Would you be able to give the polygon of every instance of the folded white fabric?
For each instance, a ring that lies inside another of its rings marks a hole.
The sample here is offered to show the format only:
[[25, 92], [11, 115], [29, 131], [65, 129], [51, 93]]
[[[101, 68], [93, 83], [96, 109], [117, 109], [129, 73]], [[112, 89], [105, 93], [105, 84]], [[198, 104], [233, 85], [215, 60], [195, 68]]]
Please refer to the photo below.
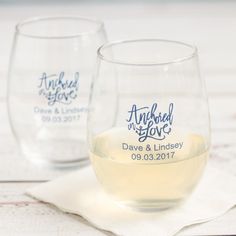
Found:
[[126, 236], [141, 236], [145, 235], [152, 236], [167, 236], [174, 235], [186, 226], [211, 220], [225, 213], [236, 204], [236, 178], [216, 169], [208, 166], [200, 183], [195, 191], [187, 201], [179, 207], [163, 211], [152, 213], [146, 213], [134, 211], [130, 209], [121, 207], [116, 204], [103, 191], [96, 179], [91, 166], [80, 170], [50, 182], [44, 183], [27, 191], [28, 194], [42, 201], [53, 204], [63, 211], [77, 214], [83, 217], [96, 227], [112, 232], [118, 235]]

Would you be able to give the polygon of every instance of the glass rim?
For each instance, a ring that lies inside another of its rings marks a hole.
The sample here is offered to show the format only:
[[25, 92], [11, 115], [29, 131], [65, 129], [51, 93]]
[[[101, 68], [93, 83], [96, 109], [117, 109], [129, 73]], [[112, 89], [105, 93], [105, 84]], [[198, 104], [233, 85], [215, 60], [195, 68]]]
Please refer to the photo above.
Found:
[[[95, 34], [100, 31], [104, 29], [104, 23], [103, 21], [96, 18], [85, 17], [81, 16], [65, 15], [56, 15], [52, 16], [40, 16], [28, 18], [17, 23], [15, 27], [15, 32], [20, 35], [25, 37], [41, 39], [61, 39], [72, 38], [83, 37], [83, 36]], [[98, 27], [94, 30], [90, 30], [83, 32], [79, 33], [79, 32], [73, 34], [63, 35], [53, 36], [49, 36], [45, 35], [45, 36], [27, 33], [24, 33], [22, 28], [26, 25], [28, 24], [40, 22], [41, 21], [56, 20], [58, 19], [63, 20], [69, 20], [67, 19], [85, 21], [98, 24]]]
[[[102, 60], [110, 63], [123, 65], [132, 66], [160, 66], [178, 63], [194, 58], [198, 54], [198, 50], [196, 46], [184, 42], [173, 40], [154, 38], [144, 38], [140, 39], [136, 39], [120, 40], [106, 43], [99, 47], [97, 51], [97, 56]], [[138, 42], [159, 42], [170, 43], [187, 47], [192, 50], [191, 51], [188, 55], [184, 56], [181, 56], [175, 59], [164, 62], [137, 63], [129, 62], [121, 60], [113, 59], [105, 56], [102, 51], [108, 48], [111, 48], [117, 45], [132, 43], [136, 43]]]

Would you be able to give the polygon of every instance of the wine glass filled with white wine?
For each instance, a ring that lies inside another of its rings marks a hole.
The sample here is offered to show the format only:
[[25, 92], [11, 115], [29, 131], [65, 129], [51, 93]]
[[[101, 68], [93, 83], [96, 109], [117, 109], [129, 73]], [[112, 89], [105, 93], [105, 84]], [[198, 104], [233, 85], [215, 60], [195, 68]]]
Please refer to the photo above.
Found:
[[198, 61], [197, 49], [191, 45], [180, 42], [155, 39], [139, 39], [105, 44], [98, 51], [97, 71], [93, 82], [88, 119], [88, 131], [90, 158], [97, 177], [104, 189], [120, 203], [130, 206], [136, 209], [148, 210], [169, 208], [178, 204], [190, 194], [198, 182], [204, 170], [208, 157], [210, 142], [209, 111], [204, 82], [200, 75]]

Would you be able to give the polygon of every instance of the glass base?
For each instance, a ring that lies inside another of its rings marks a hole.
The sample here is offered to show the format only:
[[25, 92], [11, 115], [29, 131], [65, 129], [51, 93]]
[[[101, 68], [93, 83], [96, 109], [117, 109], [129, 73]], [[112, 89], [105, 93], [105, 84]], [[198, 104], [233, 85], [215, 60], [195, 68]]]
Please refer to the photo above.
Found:
[[87, 157], [86, 157], [71, 161], [56, 161], [46, 160], [42, 158], [34, 158], [27, 156], [23, 154], [29, 161], [39, 166], [46, 167], [52, 169], [57, 169], [74, 168], [81, 168], [85, 166], [90, 164], [89, 158]]
[[21, 141], [20, 144], [20, 148], [22, 155], [32, 162], [36, 164], [44, 167], [55, 168], [63, 168], [82, 167], [90, 163], [89, 158], [87, 152], [87, 146], [85, 142], [78, 140], [70, 140], [72, 139], [64, 140], [57, 140], [41, 140], [37, 142], [32, 143]]
[[183, 203], [184, 199], [178, 199], [168, 200], [164, 199], [154, 200], [150, 200], [146, 199], [148, 200], [131, 201], [127, 202], [128, 201], [122, 202], [124, 201], [118, 201], [117, 204], [122, 207], [129, 208], [133, 209], [132, 210], [144, 212], [154, 212], [166, 210], [173, 208]]

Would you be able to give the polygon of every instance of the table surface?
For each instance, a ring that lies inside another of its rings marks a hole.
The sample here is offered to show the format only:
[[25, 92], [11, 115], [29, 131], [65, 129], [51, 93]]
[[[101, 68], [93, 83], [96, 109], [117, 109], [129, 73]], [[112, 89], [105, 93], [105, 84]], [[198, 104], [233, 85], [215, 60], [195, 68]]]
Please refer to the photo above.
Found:
[[[127, 3], [111, 3], [107, 1], [100, 3], [90, 1], [82, 4], [52, 5], [30, 5], [26, 4], [10, 5], [4, 4], [0, 5], [0, 29], [1, 33], [0, 40], [0, 78], [1, 82], [0, 91], [0, 135], [1, 139], [0, 146], [0, 235], [51, 235], [69, 236], [78, 235], [114, 235], [95, 228], [81, 217], [63, 213], [52, 206], [40, 202], [24, 195], [25, 190], [42, 182], [55, 178], [70, 171], [40, 169], [30, 164], [18, 154], [17, 147], [9, 126], [6, 108], [6, 89], [8, 60], [10, 52], [14, 29], [14, 25], [19, 21], [25, 18], [39, 15], [68, 14], [98, 17], [104, 19], [109, 39], [142, 38], [154, 37], [181, 40], [197, 45], [199, 50], [202, 74], [205, 78], [209, 95], [212, 129], [212, 145], [210, 163], [228, 171], [236, 176], [236, 163], [235, 159], [236, 151], [236, 44], [236, 2], [226, 1], [191, 2], [183, 1], [172, 3], [161, 2], [157, 3], [153, 1], [144, 3], [140, 1]], [[211, 222], [191, 227], [182, 231], [177, 235], [236, 235], [236, 208]]]

